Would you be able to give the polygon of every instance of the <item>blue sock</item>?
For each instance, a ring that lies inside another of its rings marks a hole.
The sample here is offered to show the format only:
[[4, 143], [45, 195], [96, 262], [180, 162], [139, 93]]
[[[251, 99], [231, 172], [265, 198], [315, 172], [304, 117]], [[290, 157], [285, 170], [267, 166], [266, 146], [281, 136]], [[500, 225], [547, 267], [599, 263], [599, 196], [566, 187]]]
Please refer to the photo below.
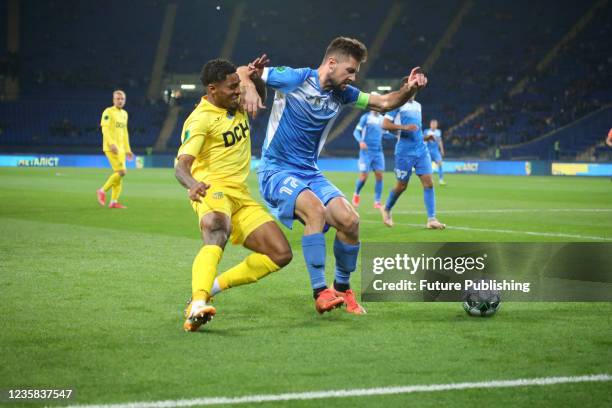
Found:
[[387, 201], [385, 205], [385, 210], [390, 211], [395, 204], [401, 193], [396, 193], [395, 190], [391, 190], [388, 197]]
[[439, 180], [443, 180], [444, 175], [443, 174], [442, 162], [441, 161], [439, 167], [438, 165], [438, 170]]
[[358, 179], [356, 183], [355, 194], [359, 195], [361, 190], [365, 184], [365, 180]]
[[349, 288], [350, 274], [355, 271], [357, 263], [357, 259], [360, 247], [359, 243], [355, 245], [341, 242], [336, 235], [334, 243], [334, 253], [336, 261], [335, 282], [345, 286], [345, 290]]
[[424, 188], [423, 193], [424, 191], [424, 201], [427, 212], [428, 218], [432, 218], [435, 217], [435, 200], [434, 189], [432, 188]]
[[325, 240], [323, 232], [302, 237], [302, 249], [307, 269], [310, 275], [311, 287], [315, 289], [326, 287], [325, 274], [325, 261], [326, 255]]
[[380, 180], [376, 180], [375, 185], [375, 202], [380, 202], [383, 188], [383, 181], [382, 179]]

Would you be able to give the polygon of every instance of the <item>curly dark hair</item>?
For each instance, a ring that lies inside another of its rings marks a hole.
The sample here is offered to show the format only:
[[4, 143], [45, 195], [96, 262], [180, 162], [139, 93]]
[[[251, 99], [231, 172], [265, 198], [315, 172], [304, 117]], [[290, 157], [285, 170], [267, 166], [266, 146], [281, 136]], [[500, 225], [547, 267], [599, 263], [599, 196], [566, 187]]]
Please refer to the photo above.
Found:
[[334, 55], [351, 56], [360, 62], [365, 62], [367, 59], [367, 47], [363, 43], [356, 39], [345, 37], [337, 37], [331, 41], [327, 48], [325, 55], [325, 58]]
[[215, 59], [207, 62], [203, 67], [201, 73], [201, 82], [205, 88], [210, 84], [216, 82], [221, 82], [225, 80], [228, 75], [235, 73], [237, 69], [235, 65], [231, 62], [227, 60], [223, 59]]

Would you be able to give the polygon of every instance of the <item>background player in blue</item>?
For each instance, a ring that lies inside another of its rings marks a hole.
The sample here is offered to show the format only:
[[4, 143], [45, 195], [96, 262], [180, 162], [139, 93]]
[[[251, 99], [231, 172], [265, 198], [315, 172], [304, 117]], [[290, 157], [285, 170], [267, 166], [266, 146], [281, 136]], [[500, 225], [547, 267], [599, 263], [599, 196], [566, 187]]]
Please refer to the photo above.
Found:
[[438, 169], [439, 183], [441, 185], [445, 185], [444, 179], [442, 158], [445, 154], [441, 131], [438, 127], [438, 122], [435, 118], [430, 121], [430, 127], [424, 131], [424, 136], [431, 158], [432, 162], [436, 163]]
[[375, 175], [375, 197], [374, 208], [381, 209], [381, 198], [383, 187], [383, 172], [385, 168], [385, 163], [382, 145], [382, 139], [383, 131], [382, 127], [383, 115], [375, 111], [371, 111], [362, 115], [353, 133], [353, 135], [359, 144], [359, 153], [358, 168], [360, 173], [356, 183], [356, 187], [352, 199], [352, 204], [358, 208], [360, 201], [360, 192], [364, 185], [367, 179], [369, 171], [374, 171]]
[[[382, 212], [384, 225], [393, 226], [391, 211], [399, 196], [405, 191], [414, 166], [416, 173], [419, 177], [423, 186], [424, 200], [428, 218], [425, 226], [429, 229], [444, 229], [446, 225], [439, 222], [435, 217], [435, 197], [433, 188], [431, 159], [423, 137], [422, 128], [422, 118], [421, 105], [412, 97], [403, 106], [386, 114], [383, 123], [383, 128], [392, 131], [400, 130], [401, 132], [395, 147], [395, 173], [397, 182], [395, 187], [390, 192]], [[399, 125], [393, 122], [399, 117]]]
[[[384, 95], [371, 95], [361, 92], [351, 85], [367, 55], [366, 47], [357, 40], [339, 36], [331, 42], [318, 69], [304, 68], [296, 69], [285, 67], [267, 68], [260, 58], [249, 64], [249, 69], [256, 72], [266, 84], [276, 90], [258, 172], [260, 192], [271, 211], [286, 227], [291, 228], [295, 218], [305, 223], [302, 248], [312, 287], [317, 312], [323, 313], [344, 304], [349, 313], [364, 314], [365, 310], [357, 301], [349, 283], [351, 273], [355, 271], [359, 249], [359, 216], [337, 187], [327, 180], [317, 166], [317, 160], [326, 138], [342, 106], [349, 105], [381, 112], [391, 110], [401, 106], [428, 82], [426, 78], [416, 67], [400, 90]], [[334, 244], [334, 253], [336, 264], [334, 287], [328, 289], [325, 277], [326, 251], [323, 230], [332, 225], [337, 231]], [[246, 111], [255, 111], [260, 105], [254, 85], [248, 75], [242, 75]]]

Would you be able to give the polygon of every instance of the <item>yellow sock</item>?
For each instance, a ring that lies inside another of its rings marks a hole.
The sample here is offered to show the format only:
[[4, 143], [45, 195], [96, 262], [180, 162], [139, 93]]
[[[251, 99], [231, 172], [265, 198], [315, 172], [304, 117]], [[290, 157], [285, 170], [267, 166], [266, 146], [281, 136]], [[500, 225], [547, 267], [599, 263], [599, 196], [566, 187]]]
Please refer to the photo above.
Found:
[[112, 188], [111, 201], [117, 202], [121, 193], [122, 187], [122, 178], [120, 175], [115, 183]]
[[211, 290], [217, 272], [218, 262], [219, 264], [223, 252], [222, 248], [216, 245], [206, 245], [202, 247], [194, 260], [192, 268], [192, 300], [202, 300], [209, 301]]
[[245, 258], [241, 263], [221, 274], [218, 278], [219, 288], [223, 290], [233, 287], [256, 282], [271, 273], [279, 270], [281, 268], [273, 262], [268, 256], [257, 253], [253, 253]]
[[105, 183], [102, 188], [104, 191], [108, 191], [116, 182], [119, 179], [121, 179], [121, 176], [117, 173], [115, 172], [111, 174]]

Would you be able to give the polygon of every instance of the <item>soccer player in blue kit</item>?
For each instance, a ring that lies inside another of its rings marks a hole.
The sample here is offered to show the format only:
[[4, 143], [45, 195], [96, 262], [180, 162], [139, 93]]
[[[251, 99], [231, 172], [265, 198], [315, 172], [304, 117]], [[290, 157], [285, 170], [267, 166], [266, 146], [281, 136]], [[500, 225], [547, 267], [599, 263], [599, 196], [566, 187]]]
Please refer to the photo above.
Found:
[[356, 183], [355, 191], [352, 198], [352, 204], [357, 208], [360, 203], [360, 192], [364, 185], [367, 179], [369, 171], [374, 171], [375, 177], [375, 197], [374, 208], [381, 209], [381, 198], [383, 187], [383, 172], [385, 168], [385, 163], [382, 145], [383, 130], [382, 127], [383, 115], [376, 111], [371, 111], [362, 115], [354, 131], [353, 135], [359, 144], [359, 153], [358, 168], [360, 173]]
[[[439, 222], [435, 216], [435, 198], [433, 186], [431, 158], [423, 137], [421, 104], [414, 100], [413, 94], [406, 103], [398, 109], [386, 113], [383, 123], [383, 129], [391, 131], [401, 131], [395, 149], [395, 166], [394, 170], [397, 182], [395, 187], [390, 192], [382, 212], [384, 224], [389, 227], [393, 226], [391, 211], [400, 195], [405, 192], [413, 167], [423, 186], [424, 200], [428, 218], [425, 226], [429, 229], [443, 229], [447, 226]], [[407, 76], [403, 82], [410, 81]], [[395, 122], [399, 118], [399, 125]]]
[[[302, 248], [315, 300], [315, 308], [320, 314], [346, 304], [346, 312], [365, 315], [365, 309], [358, 303], [349, 283], [351, 273], [355, 271], [359, 249], [359, 216], [338, 188], [325, 177], [317, 165], [318, 156], [342, 106], [346, 105], [383, 112], [400, 107], [428, 82], [425, 76], [418, 68], [413, 69], [400, 89], [385, 95], [372, 95], [361, 92], [352, 85], [362, 62], [366, 61], [367, 49], [359, 40], [339, 36], [329, 44], [322, 62], [318, 68], [265, 67], [267, 60], [260, 57], [249, 65], [249, 71], [261, 77], [265, 83], [276, 91], [263, 146], [258, 172], [260, 192], [271, 212], [288, 228], [292, 228], [294, 218], [305, 224]], [[325, 277], [326, 245], [324, 234], [331, 225], [337, 230], [333, 250], [336, 262], [335, 276], [333, 288], [328, 288]], [[253, 114], [261, 105], [255, 86], [249, 75], [241, 75], [245, 108]]]
[[442, 159], [444, 155], [444, 144], [443, 144], [441, 131], [438, 127], [438, 121], [435, 119], [430, 120], [430, 125], [429, 129], [425, 129], [424, 136], [431, 157], [431, 161], [436, 163], [438, 171], [439, 181], [439, 185], [445, 185]]

